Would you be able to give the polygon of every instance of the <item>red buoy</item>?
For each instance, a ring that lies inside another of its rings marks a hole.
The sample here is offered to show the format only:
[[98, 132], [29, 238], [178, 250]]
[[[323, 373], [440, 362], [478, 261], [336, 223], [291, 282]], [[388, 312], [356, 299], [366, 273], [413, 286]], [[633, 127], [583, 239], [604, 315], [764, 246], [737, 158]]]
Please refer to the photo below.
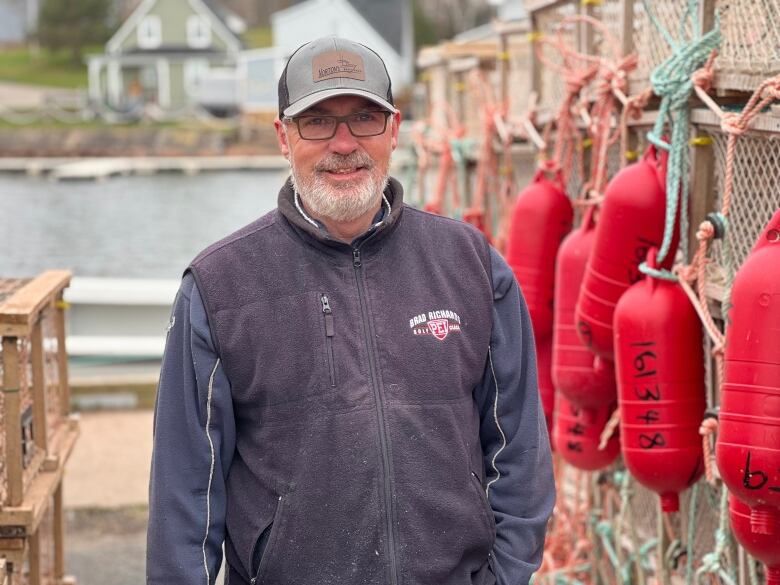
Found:
[[767, 225], [750, 254], [737, 273], [733, 285], [726, 330], [725, 359], [716, 453], [718, 469], [729, 490], [750, 507], [752, 531], [773, 536], [780, 542], [780, 210]]
[[[703, 470], [702, 442], [698, 431], [706, 407], [702, 329], [700, 320], [686, 295], [678, 283], [654, 278], [648, 278], [631, 287], [621, 298], [616, 307], [614, 318], [618, 398], [621, 415], [621, 442], [626, 466], [641, 484], [660, 494], [663, 512], [673, 512], [679, 509], [678, 493], [690, 486], [699, 478]], [[655, 248], [648, 255], [648, 266], [655, 267]]]
[[611, 436], [604, 450], [599, 450], [600, 437], [617, 404], [610, 404], [588, 409], [577, 407], [560, 393], [556, 395], [553, 443], [556, 451], [571, 465], [581, 470], [594, 471], [606, 467], [616, 459], [620, 451], [619, 438], [617, 432]]
[[552, 357], [552, 345], [551, 340], [543, 340], [536, 343], [538, 385], [540, 397], [550, 438], [552, 437], [553, 421], [553, 416], [556, 398], [556, 394], [551, 375]]
[[780, 539], [775, 536], [754, 532], [751, 528], [751, 508], [732, 494], [729, 494], [729, 512], [732, 530], [736, 539], [749, 554], [766, 565], [766, 585], [780, 585]]
[[508, 235], [506, 259], [513, 271], [522, 291], [529, 310], [537, 342], [548, 338], [552, 335], [555, 268], [555, 259], [561, 241], [572, 228], [573, 210], [565, 191], [559, 170], [551, 180], [543, 168], [536, 173], [531, 184], [519, 193], [515, 205]]
[[595, 237], [594, 207], [590, 207], [584, 216], [581, 226], [566, 237], [559, 250], [556, 267], [553, 344], [553, 359], [552, 377], [556, 390], [577, 407], [602, 408], [616, 402], [616, 388], [614, 376], [614, 367], [611, 361], [595, 357], [579, 338], [575, 323], [575, 309], [586, 266]]
[[[583, 342], [594, 352], [605, 358], [613, 359], [613, 318], [615, 307], [622, 294], [632, 285], [644, 277], [638, 268], [651, 247], [660, 248], [664, 234], [666, 205], [665, 189], [667, 153], [657, 151], [655, 146], [650, 146], [640, 161], [621, 170], [608, 184], [598, 220], [594, 246], [588, 262], [576, 310], [578, 333]], [[664, 264], [671, 267], [677, 245], [675, 237]]]

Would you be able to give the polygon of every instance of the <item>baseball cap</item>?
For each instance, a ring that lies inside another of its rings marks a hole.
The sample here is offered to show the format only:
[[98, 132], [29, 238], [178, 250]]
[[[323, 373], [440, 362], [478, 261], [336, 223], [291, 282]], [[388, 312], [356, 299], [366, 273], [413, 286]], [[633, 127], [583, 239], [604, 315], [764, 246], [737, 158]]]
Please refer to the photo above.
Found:
[[390, 77], [383, 61], [376, 52], [359, 43], [338, 37], [325, 37], [307, 43], [298, 48], [288, 60], [278, 84], [279, 117], [294, 116], [322, 101], [335, 96], [347, 95], [361, 96], [392, 112], [396, 111], [393, 102]]

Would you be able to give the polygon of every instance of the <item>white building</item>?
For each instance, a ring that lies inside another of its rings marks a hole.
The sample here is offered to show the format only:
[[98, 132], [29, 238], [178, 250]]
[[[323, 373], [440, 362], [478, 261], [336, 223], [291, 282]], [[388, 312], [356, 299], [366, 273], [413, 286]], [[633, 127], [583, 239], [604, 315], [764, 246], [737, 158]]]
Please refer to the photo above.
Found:
[[270, 16], [274, 43], [274, 48], [244, 52], [239, 59], [239, 78], [241, 82], [243, 107], [244, 111], [273, 110], [277, 105], [276, 84], [287, 58], [302, 44], [318, 38], [333, 35], [360, 42], [374, 49], [385, 60], [395, 93], [410, 85], [414, 78], [414, 63], [413, 26], [411, 8], [408, 0], [305, 0]]

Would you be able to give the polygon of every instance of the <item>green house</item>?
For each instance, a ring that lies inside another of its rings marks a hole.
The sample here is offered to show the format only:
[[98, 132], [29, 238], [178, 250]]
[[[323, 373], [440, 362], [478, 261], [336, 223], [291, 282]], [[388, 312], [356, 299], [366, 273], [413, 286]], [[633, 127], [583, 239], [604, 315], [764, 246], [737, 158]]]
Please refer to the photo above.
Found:
[[239, 35], [242, 24], [238, 18], [215, 5], [212, 0], [143, 0], [106, 44], [104, 54], [88, 56], [89, 94], [93, 103], [121, 111], [129, 111], [140, 106], [156, 105], [164, 113], [169, 115], [186, 109], [196, 102], [199, 84], [214, 69], [235, 69], [238, 55], [243, 47]]

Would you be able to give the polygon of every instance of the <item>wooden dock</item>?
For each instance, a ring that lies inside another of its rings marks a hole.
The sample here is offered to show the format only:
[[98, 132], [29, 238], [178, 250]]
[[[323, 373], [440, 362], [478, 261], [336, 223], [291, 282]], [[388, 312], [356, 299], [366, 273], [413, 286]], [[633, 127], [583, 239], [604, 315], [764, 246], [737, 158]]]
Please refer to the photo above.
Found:
[[41, 157], [27, 158], [0, 158], [0, 173], [14, 173], [32, 176], [45, 176], [54, 181], [75, 180], [104, 180], [113, 176], [146, 175], [160, 173], [179, 173], [191, 175], [203, 172], [224, 171], [234, 171], [281, 170], [289, 167], [286, 159], [279, 155], [245, 155], [239, 156], [169, 157], [122, 157], [76, 158]]

